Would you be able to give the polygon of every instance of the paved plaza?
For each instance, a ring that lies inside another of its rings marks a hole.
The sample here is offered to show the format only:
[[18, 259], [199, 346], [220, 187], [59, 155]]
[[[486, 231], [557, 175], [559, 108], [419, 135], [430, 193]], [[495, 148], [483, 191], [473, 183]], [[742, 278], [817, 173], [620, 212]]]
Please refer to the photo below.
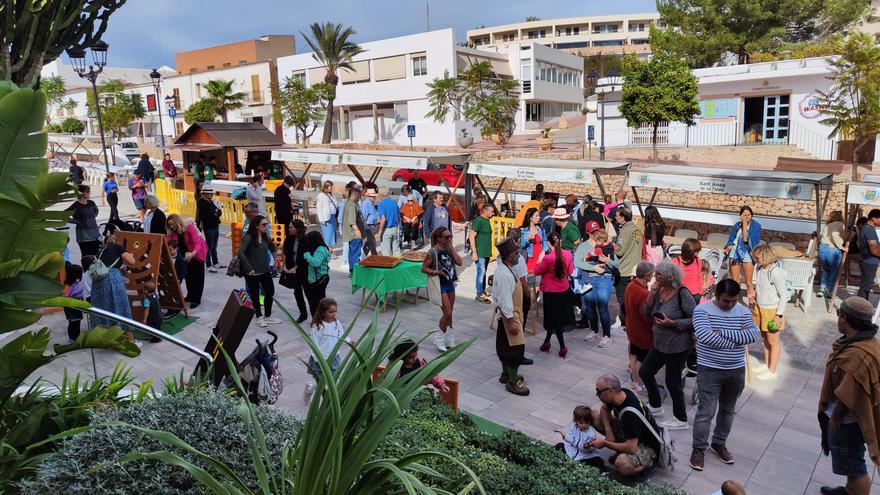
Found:
[[[835, 315], [827, 313], [823, 300], [815, 301], [806, 313], [789, 305], [779, 377], [775, 382], [752, 381], [738, 402], [738, 413], [728, 445], [737, 462], [724, 466], [716, 456], [707, 453], [705, 471], [696, 472], [687, 465], [691, 449], [691, 430], [673, 431], [679, 463], [673, 472], [657, 470], [651, 479], [679, 487], [691, 494], [711, 494], [727, 479], [743, 481], [750, 495], [791, 494], [818, 494], [820, 484], [841, 485], [845, 479], [832, 474], [830, 458], [820, 455], [819, 430], [816, 415], [825, 357], [837, 335]], [[495, 354], [495, 332], [489, 329], [489, 306], [474, 301], [474, 268], [467, 259], [461, 272], [454, 317], [458, 341], [475, 340], [468, 350], [443, 373], [461, 383], [460, 406], [465, 410], [550, 443], [558, 438], [553, 429], [570, 423], [573, 408], [581, 403], [596, 407], [595, 380], [609, 371], [627, 379], [626, 336], [614, 332], [612, 345], [604, 350], [584, 341], [585, 332], [579, 329], [565, 334], [569, 353], [566, 359], [558, 358], [555, 338], [550, 354], [537, 352], [544, 334], [538, 325], [539, 335], [527, 335], [526, 354], [536, 362], [520, 369], [532, 394], [526, 398], [510, 395], [498, 381], [500, 366]], [[117, 361], [121, 358], [141, 381], [150, 379], [159, 385], [165, 377], [193, 371], [197, 357], [167, 342], [155, 344], [144, 344], [141, 356], [127, 360], [112, 352], [96, 351], [94, 355], [98, 375], [108, 375]], [[279, 334], [278, 350], [286, 389], [275, 406], [299, 415], [306, 411], [301, 395], [307, 376], [302, 359], [308, 360], [308, 348], [290, 323], [268, 326]], [[203, 348], [231, 290], [243, 286], [243, 279], [229, 277], [222, 273], [206, 273], [205, 294], [201, 306], [190, 314], [199, 318], [176, 336]], [[413, 306], [405, 297], [397, 314], [401, 331], [417, 339], [434, 330], [441, 311], [424, 300]], [[327, 294], [339, 302], [339, 319], [347, 325], [359, 309], [361, 294], [352, 294], [348, 273], [340, 269], [338, 258], [333, 260]], [[65, 369], [91, 377], [93, 370], [91, 353], [82, 351], [63, 357], [44, 370], [46, 380], [57, 381]], [[45, 316], [38, 324], [51, 328], [55, 344], [66, 340], [66, 326], [61, 313]], [[254, 340], [269, 337], [253, 321], [237, 354], [240, 359], [254, 348]], [[231, 255], [228, 227], [222, 226], [219, 252], [222, 263], [227, 264]], [[276, 284], [276, 298], [296, 315], [292, 292]], [[380, 324], [388, 324], [395, 314], [391, 303], [387, 311], [379, 316]], [[359, 336], [370, 320], [367, 314], [357, 323], [354, 334]], [[427, 342], [419, 352], [429, 359], [437, 353]], [[754, 345], [751, 353], [755, 364], [763, 351]], [[460, 250], [463, 245], [463, 232], [456, 231], [456, 243]], [[77, 245], [70, 242], [72, 259], [79, 260]], [[685, 392], [689, 398], [695, 380], [688, 379]], [[109, 210], [102, 206], [99, 218], [106, 218]], [[127, 196], [123, 201], [123, 213], [130, 208]], [[691, 405], [688, 414], [691, 423], [696, 409]], [[869, 461], [872, 478], [876, 481], [876, 471]], [[669, 399], [663, 407], [671, 414]]]

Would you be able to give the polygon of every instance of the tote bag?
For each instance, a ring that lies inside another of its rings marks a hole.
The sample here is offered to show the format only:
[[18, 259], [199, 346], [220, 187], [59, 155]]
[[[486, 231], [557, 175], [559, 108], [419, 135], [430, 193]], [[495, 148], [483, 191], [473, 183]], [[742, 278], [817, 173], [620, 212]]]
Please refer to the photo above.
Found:
[[[437, 306], [442, 306], [442, 298], [440, 290], [440, 283], [438, 275], [429, 275], [427, 278], [427, 290], [430, 303]], [[438, 254], [436, 248], [431, 248], [430, 252], [431, 252], [434, 262], [434, 269], [439, 270]]]

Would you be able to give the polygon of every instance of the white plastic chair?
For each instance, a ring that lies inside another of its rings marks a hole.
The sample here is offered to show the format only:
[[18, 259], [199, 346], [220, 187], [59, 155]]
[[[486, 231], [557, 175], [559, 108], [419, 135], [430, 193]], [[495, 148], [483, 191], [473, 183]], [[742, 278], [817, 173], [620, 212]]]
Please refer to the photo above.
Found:
[[806, 312], [812, 300], [812, 286], [816, 271], [813, 265], [813, 260], [807, 259], [800, 259], [784, 258], [780, 260], [780, 264], [786, 274], [786, 278], [787, 284], [793, 288], [795, 297], [795, 304], [800, 298], [802, 311]]
[[707, 243], [713, 244], [717, 244], [723, 246], [726, 244], [728, 238], [728, 234], [716, 233], [712, 233], [707, 235]]
[[796, 249], [794, 244], [793, 243], [785, 242], [770, 242], [769, 245], [772, 248], [780, 247], [785, 248], [792, 250]]
[[699, 239], [699, 235], [696, 231], [687, 229], [677, 229], [674, 234], [674, 237], [686, 239], [689, 238]]

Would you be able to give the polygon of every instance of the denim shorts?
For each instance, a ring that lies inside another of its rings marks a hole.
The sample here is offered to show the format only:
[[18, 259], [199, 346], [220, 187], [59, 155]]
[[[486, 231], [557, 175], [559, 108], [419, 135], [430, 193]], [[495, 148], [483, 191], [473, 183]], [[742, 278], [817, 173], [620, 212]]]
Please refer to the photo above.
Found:
[[866, 475], [867, 471], [865, 459], [866, 445], [858, 423], [843, 423], [838, 431], [834, 431], [829, 424], [828, 431], [828, 437], [832, 460], [832, 470], [834, 474], [845, 476], [859, 476]]
[[136, 209], [144, 209], [144, 200], [142, 199], [134, 199], [133, 197], [133, 201], [135, 205]]
[[453, 293], [455, 292], [455, 283], [450, 281], [450, 282], [445, 283], [440, 285], [440, 293], [442, 294]]

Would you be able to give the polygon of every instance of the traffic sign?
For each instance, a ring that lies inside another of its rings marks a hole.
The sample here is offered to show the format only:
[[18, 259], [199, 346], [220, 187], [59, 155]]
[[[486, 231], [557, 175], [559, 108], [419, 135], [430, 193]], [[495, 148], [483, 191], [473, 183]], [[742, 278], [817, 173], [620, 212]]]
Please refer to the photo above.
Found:
[[168, 112], [169, 117], [171, 118], [175, 118], [177, 113], [175, 107], [169, 107]]
[[588, 125], [587, 130], [587, 139], [590, 143], [591, 142], [595, 140], [595, 126], [593, 125]]
[[412, 138], [416, 137], [416, 126], [413, 124], [408, 124], [407, 127], [407, 137]]

